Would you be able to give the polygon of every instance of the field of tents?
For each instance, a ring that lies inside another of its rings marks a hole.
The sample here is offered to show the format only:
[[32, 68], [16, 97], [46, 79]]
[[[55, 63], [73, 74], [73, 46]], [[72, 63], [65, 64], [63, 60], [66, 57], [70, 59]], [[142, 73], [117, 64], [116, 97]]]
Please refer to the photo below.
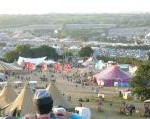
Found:
[[[136, 105], [137, 109], [140, 113], [134, 114], [135, 119], [142, 115], [143, 111], [143, 107], [142, 107], [144, 103], [134, 99], [134, 98], [130, 92], [130, 88], [132, 77], [134, 76], [134, 72], [135, 68], [131, 68], [129, 65], [125, 65], [122, 67], [117, 64], [113, 62], [103, 63], [100, 60], [100, 64], [92, 64], [92, 58], [89, 59], [82, 63], [80, 67], [74, 67], [68, 64], [61, 64], [51, 60], [47, 61], [46, 62], [45, 57], [36, 59], [32, 59], [20, 57], [16, 65], [16, 63], [11, 64], [0, 61], [0, 72], [1, 70], [0, 79], [1, 79], [0, 86], [1, 89], [0, 94], [0, 102], [1, 116], [9, 115], [13, 114], [15, 110], [21, 110], [21, 114], [24, 115], [31, 112], [35, 112], [33, 100], [33, 96], [35, 91], [39, 89], [44, 89], [49, 90], [54, 100], [54, 106], [60, 105], [69, 109], [74, 108], [81, 102], [84, 106], [90, 108], [92, 112], [93, 119], [100, 119], [95, 116], [101, 117], [99, 116], [107, 116], [107, 112], [111, 114], [115, 114], [114, 119], [121, 116], [119, 115], [119, 111], [121, 103], [125, 101], [125, 102]], [[101, 99], [102, 102], [101, 111], [97, 111], [98, 103]], [[123, 95], [119, 97], [119, 93], [120, 91]]]

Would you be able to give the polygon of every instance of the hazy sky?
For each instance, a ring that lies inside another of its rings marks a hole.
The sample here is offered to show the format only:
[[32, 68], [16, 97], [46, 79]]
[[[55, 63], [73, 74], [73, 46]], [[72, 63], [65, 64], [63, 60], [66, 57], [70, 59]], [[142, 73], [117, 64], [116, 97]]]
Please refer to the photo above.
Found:
[[150, 0], [0, 0], [0, 14], [35, 14], [54, 13], [123, 13], [130, 13], [128, 12], [136, 13], [150, 12]]

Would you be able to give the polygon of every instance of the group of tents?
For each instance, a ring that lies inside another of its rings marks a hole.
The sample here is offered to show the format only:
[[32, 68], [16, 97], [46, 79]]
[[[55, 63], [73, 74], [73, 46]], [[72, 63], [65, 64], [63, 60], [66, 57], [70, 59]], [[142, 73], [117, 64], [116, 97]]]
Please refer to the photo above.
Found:
[[93, 58], [95, 57], [89, 57], [86, 61], [82, 63], [83, 66], [87, 68], [91, 65], [94, 65], [95, 69], [99, 70], [100, 72], [95, 74], [94, 76], [93, 74], [93, 78], [94, 82], [98, 84], [98, 85], [105, 86], [114, 86], [125, 87], [129, 87], [131, 85], [131, 81], [133, 77], [131, 74], [121, 69], [120, 66], [115, 63], [116, 62], [110, 61], [106, 64], [104, 64], [101, 60], [97, 61], [95, 61], [97, 60]]
[[5, 73], [8, 72], [6, 73], [17, 71], [22, 71], [23, 69], [23, 65], [22, 64], [26, 62], [28, 62], [32, 63], [36, 65], [47, 64], [48, 65], [57, 63], [55, 61], [51, 60], [46, 60], [46, 57], [36, 58], [29, 58], [19, 57], [19, 58], [16, 64], [14, 63], [8, 63], [1, 61], [0, 62], [0, 81], [4, 79], [5, 79]]
[[[13, 114], [15, 110], [20, 110], [22, 115], [26, 115], [24, 114], [35, 112], [35, 106], [33, 100], [33, 93], [30, 88], [29, 84], [26, 84], [19, 94], [17, 95], [12, 86], [10, 83], [7, 83], [7, 84], [2, 90], [0, 93], [0, 101], [1, 115], [8, 115]], [[54, 106], [56, 106], [60, 105], [64, 107], [69, 108], [70, 106], [68, 102], [66, 101], [64, 97], [60, 92], [54, 82], [51, 82], [46, 89], [46, 90], [50, 91], [51, 94], [53, 99], [54, 99]]]

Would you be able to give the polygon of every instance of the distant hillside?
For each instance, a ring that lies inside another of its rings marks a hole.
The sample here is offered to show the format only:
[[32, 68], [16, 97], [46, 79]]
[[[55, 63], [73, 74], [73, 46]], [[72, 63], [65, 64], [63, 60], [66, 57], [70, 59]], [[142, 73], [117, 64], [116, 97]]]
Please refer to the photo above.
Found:
[[128, 26], [126, 27], [133, 26], [150, 26], [150, 14], [84, 14], [80, 15], [76, 14], [48, 14], [46, 15], [0, 15], [0, 28], [15, 27], [25, 26], [28, 25], [45, 24], [92, 24], [115, 24], [120, 27], [123, 27]]

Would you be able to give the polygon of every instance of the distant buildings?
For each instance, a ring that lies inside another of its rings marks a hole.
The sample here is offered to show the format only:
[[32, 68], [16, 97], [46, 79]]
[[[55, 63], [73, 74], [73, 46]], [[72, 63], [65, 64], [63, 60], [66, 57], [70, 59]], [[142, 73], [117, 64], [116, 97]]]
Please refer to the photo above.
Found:
[[120, 49], [114, 48], [97, 48], [93, 49], [94, 51], [94, 55], [99, 56], [103, 56], [114, 57], [118, 58], [116, 57], [130, 57], [139, 59], [143, 60], [147, 60], [148, 59], [147, 52], [148, 54], [148, 50], [141, 50], [143, 49], [136, 50], [126, 49], [122, 49], [118, 48]]

